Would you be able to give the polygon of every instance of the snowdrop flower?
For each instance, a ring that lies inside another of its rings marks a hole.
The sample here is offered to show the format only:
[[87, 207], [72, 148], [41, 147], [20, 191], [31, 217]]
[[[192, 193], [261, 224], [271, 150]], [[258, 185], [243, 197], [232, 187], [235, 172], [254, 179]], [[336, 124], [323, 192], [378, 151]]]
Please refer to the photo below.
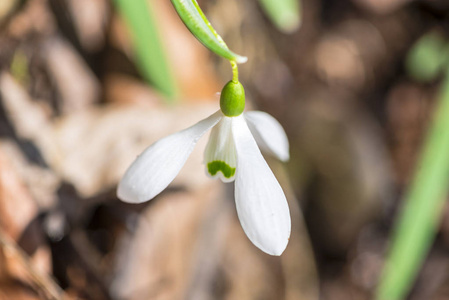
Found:
[[117, 194], [122, 201], [133, 203], [140, 203], [152, 199], [167, 187], [179, 172], [199, 139], [207, 132], [212, 129], [205, 153], [205, 162], [208, 174], [214, 178], [218, 177], [224, 182], [231, 182], [235, 180], [235, 199], [238, 216], [245, 233], [252, 242], [263, 251], [271, 255], [281, 255], [288, 243], [291, 227], [289, 208], [283, 190], [263, 157], [257, 145], [256, 139], [262, 149], [266, 150], [284, 162], [289, 159], [289, 147], [286, 135], [280, 124], [271, 115], [258, 111], [244, 112], [244, 87], [238, 82], [230, 81], [223, 89], [220, 99], [221, 110], [188, 128], [159, 140], [149, 147], [132, 163], [119, 183]]

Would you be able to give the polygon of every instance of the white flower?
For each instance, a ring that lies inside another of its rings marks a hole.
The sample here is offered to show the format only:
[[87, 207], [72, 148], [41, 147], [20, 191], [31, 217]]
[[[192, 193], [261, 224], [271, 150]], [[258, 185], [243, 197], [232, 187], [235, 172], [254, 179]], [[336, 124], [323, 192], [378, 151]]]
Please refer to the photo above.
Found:
[[228, 117], [219, 111], [209, 117], [186, 129], [161, 139], [146, 149], [131, 165], [120, 182], [118, 188], [117, 195], [123, 201], [133, 203], [139, 203], [150, 200], [157, 195], [169, 185], [181, 169], [197, 142], [212, 127], [211, 135], [205, 153], [205, 161], [209, 175], [213, 177], [218, 177], [225, 182], [235, 181], [235, 197], [237, 212], [242, 226], [249, 239], [261, 250], [272, 255], [281, 255], [288, 243], [291, 227], [289, 208], [283, 190], [263, 157], [256, 143], [256, 139], [262, 149], [268, 151], [284, 162], [289, 159], [289, 147], [287, 138], [281, 126], [273, 117], [266, 113], [258, 111], [247, 112], [235, 117]]

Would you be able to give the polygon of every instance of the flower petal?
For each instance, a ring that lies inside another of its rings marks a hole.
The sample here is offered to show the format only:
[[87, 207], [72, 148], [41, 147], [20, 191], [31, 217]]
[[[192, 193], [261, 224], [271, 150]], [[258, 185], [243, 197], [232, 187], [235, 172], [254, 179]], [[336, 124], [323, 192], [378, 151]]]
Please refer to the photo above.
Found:
[[280, 123], [272, 116], [262, 111], [251, 111], [244, 114], [250, 129], [261, 149], [272, 154], [280, 160], [285, 162], [289, 160], [289, 143], [285, 132]]
[[251, 241], [264, 252], [273, 255], [281, 255], [287, 245], [290, 236], [291, 226], [290, 214], [288, 204], [283, 191], [280, 185], [264, 159], [243, 117], [239, 116], [234, 118], [232, 131], [234, 136], [237, 154], [237, 167], [235, 185], [235, 196], [238, 215], [242, 226], [246, 234]]
[[219, 177], [224, 182], [230, 182], [234, 181], [236, 168], [236, 154], [233, 136], [232, 135], [232, 118], [224, 116], [217, 125], [213, 128], [207, 145], [205, 151], [205, 161], [207, 169], [207, 173], [210, 177], [215, 178]]
[[168, 136], [156, 142], [149, 147], [140, 155], [136, 159], [128, 169], [118, 185], [117, 195], [121, 200], [131, 203], [139, 203], [147, 201], [151, 199], [157, 195], [168, 186], [178, 173], [193, 150], [198, 140], [212, 127], [217, 124], [222, 116], [221, 112], [219, 111], [214, 114], [190, 127], [186, 129]]

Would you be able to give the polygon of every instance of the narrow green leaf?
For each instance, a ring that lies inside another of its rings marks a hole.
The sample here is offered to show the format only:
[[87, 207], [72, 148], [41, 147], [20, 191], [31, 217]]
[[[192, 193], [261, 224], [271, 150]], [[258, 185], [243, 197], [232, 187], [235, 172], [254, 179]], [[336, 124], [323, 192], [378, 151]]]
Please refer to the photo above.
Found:
[[164, 50], [155, 21], [154, 14], [151, 5], [151, 1], [141, 0], [114, 0], [130, 31], [134, 45], [138, 66], [144, 77], [148, 81], [152, 84], [166, 96], [170, 99], [177, 97], [177, 87], [166, 57]]
[[277, 27], [280, 30], [287, 33], [291, 33], [299, 28], [301, 24], [301, 0], [259, 0], [260, 3], [265, 12], [271, 20]]
[[437, 32], [430, 32], [419, 39], [413, 47], [407, 57], [406, 66], [410, 74], [417, 80], [425, 82], [428, 82], [433, 80], [442, 73], [448, 61], [448, 47], [443, 35]]
[[214, 53], [227, 59], [239, 63], [243, 63], [247, 61], [247, 58], [239, 55], [231, 51], [221, 37], [217, 33], [211, 25], [195, 0], [170, 0], [181, 19], [193, 35], [205, 46]]
[[436, 109], [433, 122], [420, 159], [417, 166], [414, 178], [405, 199], [403, 210], [396, 229], [391, 247], [377, 293], [377, 300], [400, 300], [404, 298], [410, 289], [433, 241], [442, 214], [444, 202], [448, 194], [449, 183], [449, 77], [446, 75]]

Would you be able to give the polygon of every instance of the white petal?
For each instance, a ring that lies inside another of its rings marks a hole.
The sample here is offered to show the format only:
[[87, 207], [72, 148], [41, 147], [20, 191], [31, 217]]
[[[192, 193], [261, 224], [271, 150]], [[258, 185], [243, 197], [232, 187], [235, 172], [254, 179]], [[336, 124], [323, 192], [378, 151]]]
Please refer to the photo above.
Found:
[[232, 137], [232, 122], [233, 118], [227, 117], [224, 116], [217, 125], [213, 128], [207, 145], [205, 151], [205, 156], [206, 172], [210, 177], [215, 178], [219, 177], [224, 182], [230, 182], [234, 181], [236, 168], [236, 154], [233, 135]]
[[291, 224], [289, 208], [283, 190], [263, 157], [243, 117], [239, 116], [234, 118], [232, 131], [235, 141], [237, 156], [237, 168], [235, 184], [235, 196], [238, 215], [242, 226], [249, 239], [258, 247], [265, 252], [272, 255], [281, 255], [288, 243], [291, 229]]
[[280, 123], [272, 116], [262, 111], [252, 111], [244, 113], [250, 129], [261, 149], [272, 154], [282, 161], [289, 161], [289, 143], [285, 132]]
[[214, 114], [190, 127], [186, 129], [166, 137], [156, 142], [149, 147], [140, 155], [136, 159], [128, 169], [119, 184], [117, 192], [117, 197], [126, 202], [133, 203], [139, 203], [147, 201], [151, 199], [157, 195], [168, 186], [178, 173], [193, 150], [198, 140], [212, 127], [220, 120], [223, 114], [219, 111]]

